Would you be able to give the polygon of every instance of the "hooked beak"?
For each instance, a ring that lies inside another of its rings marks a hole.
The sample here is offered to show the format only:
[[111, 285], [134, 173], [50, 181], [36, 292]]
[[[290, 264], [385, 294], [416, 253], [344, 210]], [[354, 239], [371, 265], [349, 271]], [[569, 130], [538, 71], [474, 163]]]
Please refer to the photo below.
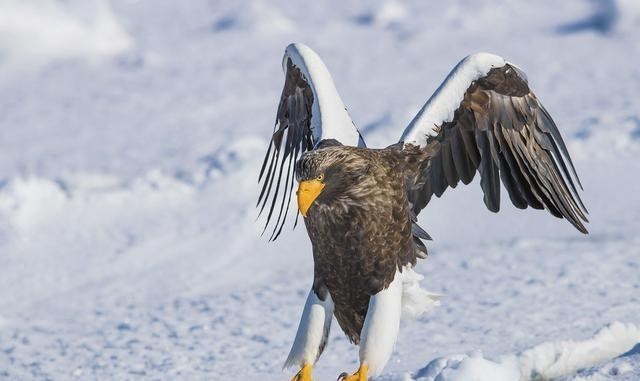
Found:
[[297, 192], [296, 191], [297, 197], [298, 205], [300, 213], [306, 218], [308, 209], [310, 208], [312, 204], [322, 191], [325, 185], [323, 182], [317, 179], [307, 180], [300, 182]]

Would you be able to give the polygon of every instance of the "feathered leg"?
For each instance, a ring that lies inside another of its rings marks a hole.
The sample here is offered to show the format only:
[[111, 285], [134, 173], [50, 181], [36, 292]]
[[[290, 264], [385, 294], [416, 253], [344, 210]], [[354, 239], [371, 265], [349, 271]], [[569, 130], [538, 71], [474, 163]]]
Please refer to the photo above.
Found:
[[299, 325], [294, 342], [283, 368], [287, 368], [293, 366], [300, 366], [300, 371], [293, 377], [292, 381], [311, 381], [312, 368], [326, 346], [332, 318], [333, 314], [334, 305], [328, 292], [323, 300], [311, 289], [307, 298]]
[[402, 299], [403, 285], [401, 273], [396, 272], [394, 279], [388, 288], [381, 291], [371, 297], [360, 337], [360, 366], [357, 372], [348, 376], [344, 374], [338, 378], [346, 381], [366, 381], [368, 376], [376, 376], [380, 374], [391, 356], [398, 335], [402, 308]]

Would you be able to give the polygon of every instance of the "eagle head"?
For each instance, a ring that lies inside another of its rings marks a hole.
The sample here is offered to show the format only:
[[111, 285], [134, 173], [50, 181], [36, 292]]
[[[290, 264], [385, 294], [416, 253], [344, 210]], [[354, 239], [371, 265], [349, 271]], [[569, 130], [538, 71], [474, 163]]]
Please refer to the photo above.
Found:
[[339, 199], [343, 201], [351, 198], [356, 194], [362, 178], [367, 172], [367, 161], [360, 153], [356, 147], [336, 146], [320, 147], [312, 151], [307, 152], [296, 162], [296, 178], [299, 184], [297, 192], [298, 207], [303, 217], [307, 217], [308, 212], [313, 204], [330, 204]]

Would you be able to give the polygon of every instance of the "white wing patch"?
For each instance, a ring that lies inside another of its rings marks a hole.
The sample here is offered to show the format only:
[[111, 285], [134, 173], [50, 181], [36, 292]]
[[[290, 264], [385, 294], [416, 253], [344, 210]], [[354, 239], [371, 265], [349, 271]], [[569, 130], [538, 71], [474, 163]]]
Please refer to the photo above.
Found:
[[286, 62], [289, 57], [293, 64], [300, 69], [313, 91], [315, 98], [312, 107], [311, 129], [316, 143], [326, 139], [335, 139], [344, 145], [353, 146], [365, 146], [358, 131], [352, 121], [341, 98], [338, 93], [330, 73], [317, 53], [307, 46], [300, 43], [295, 43], [287, 46], [283, 60], [283, 71], [287, 69]]
[[488, 53], [476, 53], [468, 56], [458, 63], [443, 82], [410, 123], [404, 131], [400, 141], [420, 146], [425, 146], [429, 137], [437, 136], [442, 125], [453, 120], [455, 111], [459, 108], [465, 93], [472, 83], [482, 77], [486, 76], [492, 68], [501, 67], [508, 63], [504, 58]]
[[283, 68], [285, 75], [285, 81], [277, 112], [273, 135], [259, 174], [259, 181], [262, 185], [257, 205], [260, 216], [264, 210], [268, 211], [263, 234], [269, 227], [271, 222], [275, 222], [270, 238], [275, 241], [282, 231], [292, 202], [295, 168], [295, 163], [305, 152], [315, 149], [322, 140], [333, 139], [344, 145], [351, 146], [365, 147], [365, 143], [352, 121], [336, 89], [330, 74], [319, 56], [308, 47], [302, 44], [291, 44], [286, 48], [283, 60]]

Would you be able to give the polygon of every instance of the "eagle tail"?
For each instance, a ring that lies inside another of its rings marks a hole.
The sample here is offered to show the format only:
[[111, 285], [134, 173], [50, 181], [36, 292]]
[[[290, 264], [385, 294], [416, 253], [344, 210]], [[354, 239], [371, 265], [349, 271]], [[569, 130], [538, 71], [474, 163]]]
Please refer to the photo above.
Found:
[[424, 277], [413, 270], [413, 268], [409, 266], [405, 266], [402, 271], [403, 283], [402, 306], [402, 319], [413, 319], [423, 314], [432, 310], [440, 305], [440, 299], [442, 295], [428, 291], [421, 287], [420, 282]]

